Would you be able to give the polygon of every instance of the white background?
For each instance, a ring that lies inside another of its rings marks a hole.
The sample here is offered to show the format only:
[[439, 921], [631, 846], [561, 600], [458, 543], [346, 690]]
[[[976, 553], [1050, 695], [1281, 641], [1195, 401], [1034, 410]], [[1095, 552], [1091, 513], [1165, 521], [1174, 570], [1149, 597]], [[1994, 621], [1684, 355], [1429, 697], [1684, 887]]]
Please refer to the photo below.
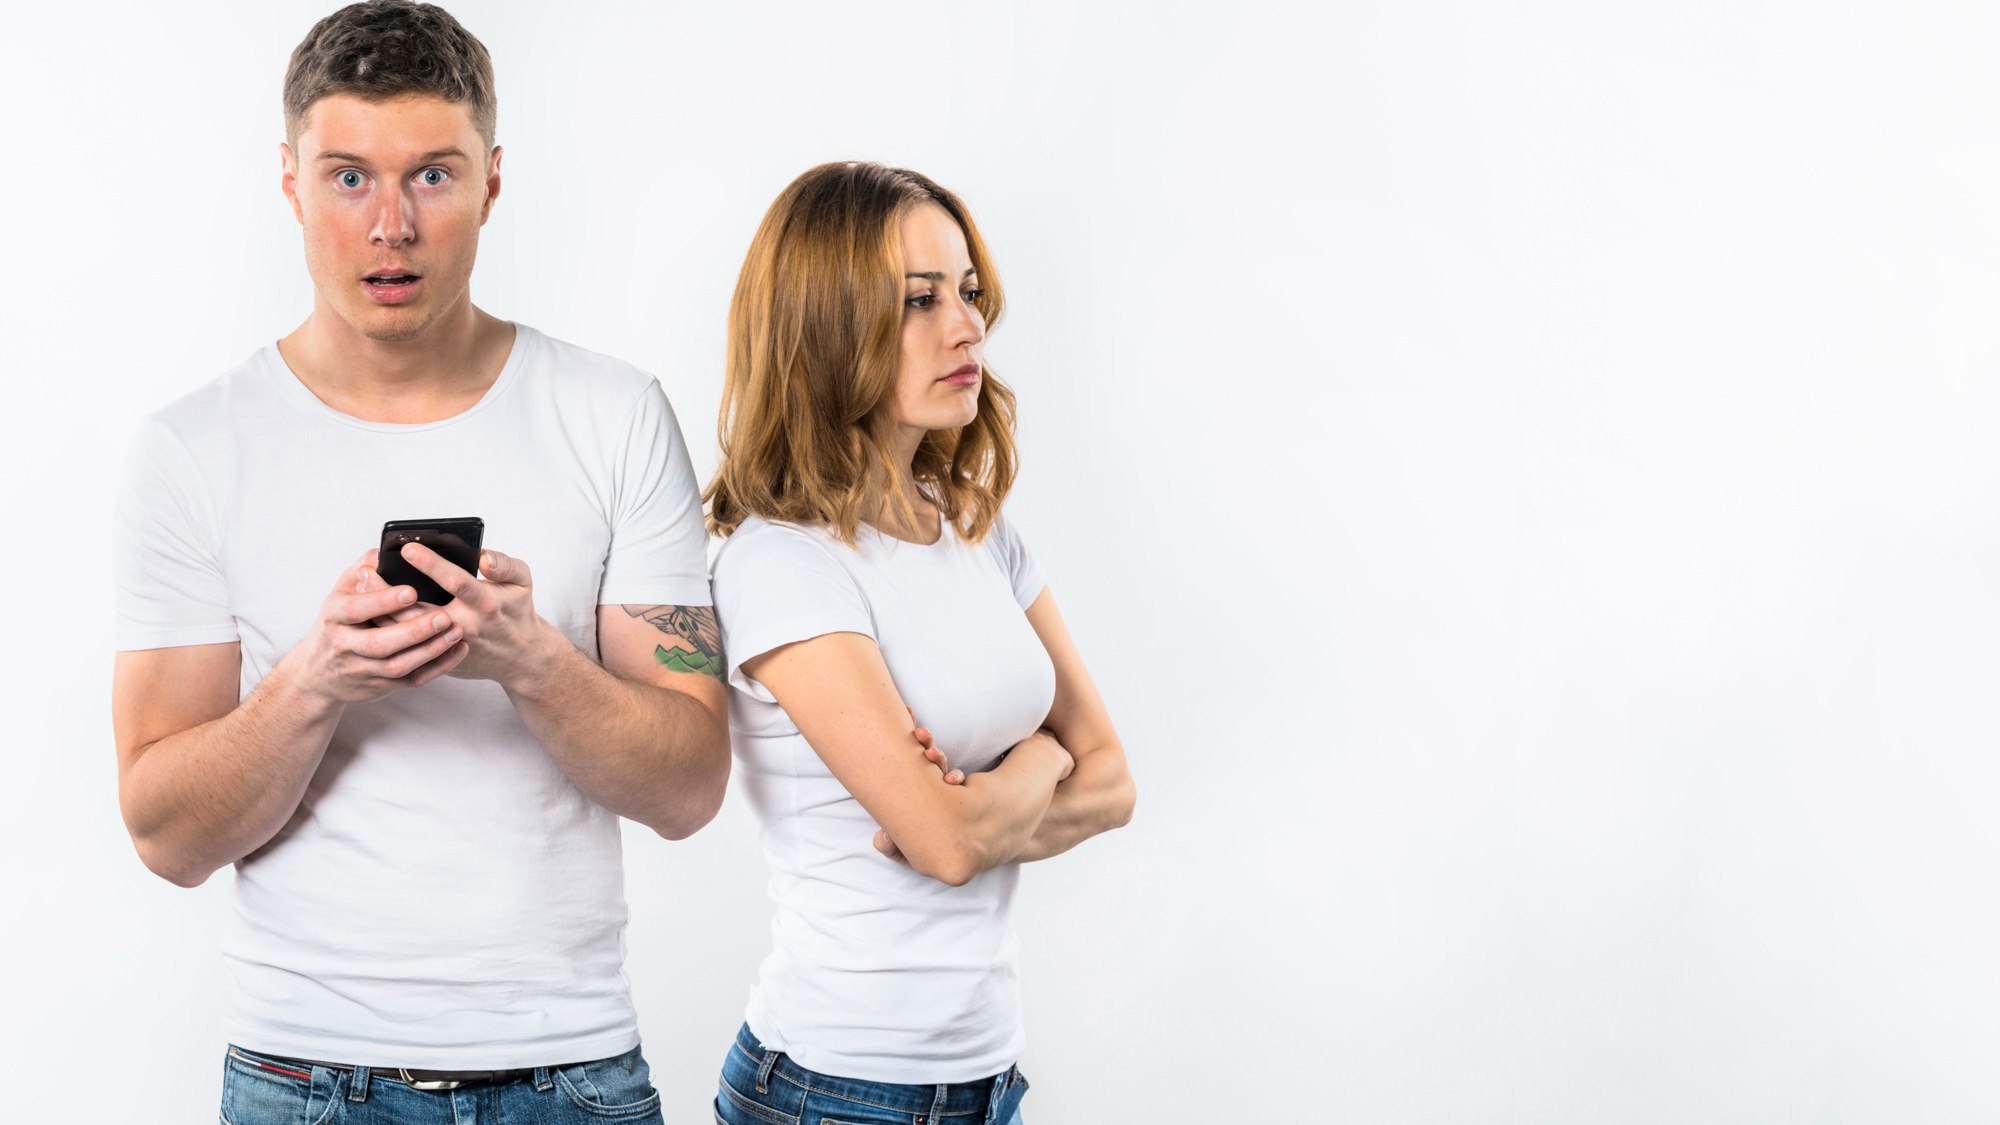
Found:
[[[454, 4], [498, 60], [506, 181], [474, 282], [480, 305], [659, 374], [708, 473], [727, 295], [758, 215], [788, 179], [817, 161], [858, 156], [918, 167], [968, 198], [996, 254], [1011, 305], [990, 357], [1020, 393], [1025, 469], [1013, 503], [1125, 734], [1142, 796], [1134, 825], [1026, 873], [1020, 907], [1033, 1125], [1108, 1121], [1607, 1122], [1970, 1122], [2000, 1115], [2000, 823], [1993, 815], [2000, 694], [2000, 386], [2000, 26], [1992, 5], [1672, 3], [1093, 6]], [[296, 325], [309, 307], [298, 232], [278, 193], [279, 87], [288, 51], [328, 5], [108, 3], [11, 10], [0, 77], [5, 647], [3, 1118], [207, 1121], [220, 1086], [217, 938], [230, 876], [185, 892], [142, 870], [117, 819], [109, 721], [108, 525], [115, 475], [134, 421]], [[629, 834], [630, 970], [669, 1122], [699, 1122], [768, 932], [763, 866], [747, 811], [738, 802], [688, 843]]]

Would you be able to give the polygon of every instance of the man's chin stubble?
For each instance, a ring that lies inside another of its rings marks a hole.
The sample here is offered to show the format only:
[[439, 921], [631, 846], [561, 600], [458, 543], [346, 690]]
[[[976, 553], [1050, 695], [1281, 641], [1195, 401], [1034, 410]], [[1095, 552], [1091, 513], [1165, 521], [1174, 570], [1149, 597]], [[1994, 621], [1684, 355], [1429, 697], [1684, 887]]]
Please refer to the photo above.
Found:
[[358, 323], [352, 318], [342, 316], [353, 330], [364, 337], [380, 342], [407, 342], [423, 335], [439, 317], [441, 310], [433, 309], [419, 318], [409, 319], [399, 317], [385, 318], [374, 318]]

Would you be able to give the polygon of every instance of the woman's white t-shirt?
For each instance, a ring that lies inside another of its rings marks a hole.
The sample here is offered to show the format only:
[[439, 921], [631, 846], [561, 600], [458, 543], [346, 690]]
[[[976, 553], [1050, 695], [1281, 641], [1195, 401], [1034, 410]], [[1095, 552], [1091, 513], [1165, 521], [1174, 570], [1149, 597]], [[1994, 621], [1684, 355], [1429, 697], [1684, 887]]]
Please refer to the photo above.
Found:
[[727, 539], [713, 565], [713, 590], [729, 667], [732, 744], [741, 768], [736, 778], [760, 818], [774, 901], [773, 943], [748, 1006], [747, 1023], [760, 1041], [814, 1071], [865, 1080], [917, 1084], [971, 1081], [1002, 1072], [1019, 1059], [1025, 1040], [1019, 1013], [1016, 937], [1009, 922], [1019, 865], [995, 867], [956, 889], [893, 861], [873, 849], [874, 820], [839, 782], [766, 688], [740, 671], [740, 663], [785, 644], [835, 632], [857, 632], [876, 641], [901, 696], [958, 769], [981, 771], [1045, 722], [1054, 697], [1054, 666], [1023, 613], [1043, 589], [1042, 575], [1025, 546], [1003, 518], [980, 544], [967, 543], [946, 523], [937, 543], [926, 545], [890, 539], [863, 525], [852, 548], [817, 528], [752, 518]]

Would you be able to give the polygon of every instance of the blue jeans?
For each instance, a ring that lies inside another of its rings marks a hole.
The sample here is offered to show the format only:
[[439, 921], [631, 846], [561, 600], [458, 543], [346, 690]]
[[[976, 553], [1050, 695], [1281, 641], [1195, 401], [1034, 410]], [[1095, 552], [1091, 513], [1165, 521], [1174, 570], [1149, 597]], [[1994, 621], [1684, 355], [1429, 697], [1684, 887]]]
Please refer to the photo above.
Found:
[[662, 1125], [660, 1102], [639, 1047], [614, 1058], [570, 1066], [538, 1068], [532, 1076], [501, 1083], [470, 1084], [446, 1091], [425, 1091], [359, 1067], [353, 1069], [305, 1064], [264, 1056], [232, 1046], [227, 1050], [221, 1108], [222, 1125], [530, 1125]]
[[802, 1067], [780, 1052], [767, 1050], [745, 1025], [740, 1029], [725, 1061], [713, 1110], [720, 1125], [1022, 1125], [1018, 1107], [1029, 1085], [1017, 1067], [990, 1078], [957, 1084], [907, 1085], [828, 1076]]

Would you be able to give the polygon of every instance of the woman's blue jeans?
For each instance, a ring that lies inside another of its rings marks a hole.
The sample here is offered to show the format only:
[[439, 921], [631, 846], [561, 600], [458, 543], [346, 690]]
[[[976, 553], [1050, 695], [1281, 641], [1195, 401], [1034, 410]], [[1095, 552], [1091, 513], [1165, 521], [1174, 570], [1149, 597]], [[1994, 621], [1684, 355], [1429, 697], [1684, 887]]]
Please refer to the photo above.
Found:
[[740, 1029], [724, 1063], [714, 1109], [720, 1125], [1013, 1125], [1020, 1125], [1019, 1105], [1029, 1085], [1017, 1067], [990, 1078], [956, 1084], [912, 1085], [866, 1081], [826, 1075], [801, 1067], [781, 1052], [767, 1050], [745, 1026]]

